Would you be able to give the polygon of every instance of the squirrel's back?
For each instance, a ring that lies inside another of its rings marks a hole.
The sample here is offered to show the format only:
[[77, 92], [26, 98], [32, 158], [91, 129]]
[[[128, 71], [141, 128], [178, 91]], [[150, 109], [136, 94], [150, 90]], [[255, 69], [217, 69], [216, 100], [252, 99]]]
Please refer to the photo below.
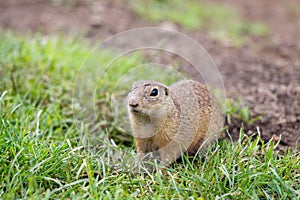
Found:
[[193, 138], [189, 147], [187, 151], [190, 154], [195, 154], [199, 150], [205, 150], [208, 145], [212, 143], [212, 141], [217, 139], [220, 135], [220, 129], [222, 128], [223, 118], [217, 104], [210, 91], [203, 85], [196, 81], [192, 80], [185, 80], [177, 82], [170, 86], [170, 88], [175, 94], [178, 100], [180, 98], [180, 105], [184, 105], [181, 112], [182, 118], [188, 121], [196, 121], [198, 122], [196, 126], [197, 128]]

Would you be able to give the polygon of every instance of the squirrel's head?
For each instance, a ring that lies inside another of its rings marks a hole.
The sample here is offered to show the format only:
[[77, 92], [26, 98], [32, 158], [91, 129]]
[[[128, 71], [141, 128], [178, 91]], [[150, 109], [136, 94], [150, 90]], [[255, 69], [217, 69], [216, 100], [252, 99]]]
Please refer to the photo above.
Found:
[[139, 81], [134, 83], [132, 87], [130, 92], [127, 97], [128, 103], [128, 109], [131, 114], [136, 115], [141, 117], [148, 116], [153, 119], [156, 118], [158, 119], [162, 117], [166, 116], [167, 113], [170, 106], [171, 99], [169, 95], [169, 88], [163, 84], [153, 81]]

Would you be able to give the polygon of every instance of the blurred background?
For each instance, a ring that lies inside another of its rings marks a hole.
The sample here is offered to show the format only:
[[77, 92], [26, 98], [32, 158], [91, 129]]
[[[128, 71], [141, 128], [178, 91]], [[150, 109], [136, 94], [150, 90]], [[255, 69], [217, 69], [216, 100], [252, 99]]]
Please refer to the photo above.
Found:
[[180, 29], [192, 31], [201, 30], [216, 39], [234, 43], [242, 43], [243, 36], [264, 36], [271, 32], [272, 42], [283, 42], [299, 45], [299, 16], [300, 10], [299, 1], [295, 0], [290, 0], [283, 2], [274, 0], [268, 1], [239, 1], [233, 0], [217, 1], [219, 0], [210, 1], [192, 0], [187, 3], [179, 0], [111, 0], [113, 1], [103, 0], [99, 1], [93, 0], [28, 0], [21, 1], [15, 0], [8, 1], [0, 0], [0, 21], [1, 29], [10, 29], [17, 32], [40, 32], [45, 34], [54, 33], [67, 33], [83, 35], [87, 37], [100, 36], [107, 36], [130, 28], [148, 26], [161, 26], [176, 29]]
[[[280, 148], [295, 146], [300, 137], [300, 2], [296, 0], [255, 0], [251, 1], [241, 0], [218, 0], [208, 1], [192, 0], [188, 1], [174, 0], [37, 0], [0, 0], [0, 23], [1, 39], [0, 76], [3, 76], [1, 87], [9, 88], [9, 81], [5, 82], [3, 77], [12, 72], [12, 77], [16, 76], [16, 66], [8, 70], [9, 64], [8, 58], [11, 53], [8, 40], [14, 41], [17, 37], [40, 38], [56, 36], [80, 38], [92, 45], [96, 42], [100, 42], [117, 33], [133, 28], [149, 26], [162, 27], [182, 32], [192, 37], [206, 49], [219, 68], [222, 74], [228, 98], [227, 112], [231, 119], [226, 121], [234, 138], [237, 137], [242, 123], [245, 127], [246, 133], [250, 135], [257, 132], [258, 125], [265, 140], [273, 139], [278, 140], [281, 134], [282, 139]], [[173, 57], [169, 55], [157, 55], [158, 62], [172, 62]], [[55, 55], [55, 50], [65, 45], [64, 40], [54, 44], [51, 51]], [[68, 61], [70, 54], [79, 55], [83, 52], [71, 51], [61, 53]], [[188, 72], [188, 68], [182, 65], [180, 67]], [[28, 46], [28, 53], [32, 50], [33, 46]], [[109, 126], [104, 121], [102, 126]], [[49, 80], [46, 75], [43, 80]]]

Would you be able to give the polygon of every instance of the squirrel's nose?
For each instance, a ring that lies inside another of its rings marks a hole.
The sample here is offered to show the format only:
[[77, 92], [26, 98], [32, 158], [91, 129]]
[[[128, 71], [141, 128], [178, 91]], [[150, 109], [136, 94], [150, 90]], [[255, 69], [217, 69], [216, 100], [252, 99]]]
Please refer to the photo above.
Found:
[[130, 99], [129, 101], [129, 105], [132, 107], [137, 107], [139, 105], [137, 100], [133, 99]]

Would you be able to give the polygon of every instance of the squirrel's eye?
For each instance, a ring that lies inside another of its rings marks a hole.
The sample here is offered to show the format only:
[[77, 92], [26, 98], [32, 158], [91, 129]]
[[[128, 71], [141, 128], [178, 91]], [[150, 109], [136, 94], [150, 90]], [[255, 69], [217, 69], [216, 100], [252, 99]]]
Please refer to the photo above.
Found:
[[153, 88], [150, 94], [150, 96], [157, 96], [158, 94], [158, 89], [154, 88], [154, 90]]

